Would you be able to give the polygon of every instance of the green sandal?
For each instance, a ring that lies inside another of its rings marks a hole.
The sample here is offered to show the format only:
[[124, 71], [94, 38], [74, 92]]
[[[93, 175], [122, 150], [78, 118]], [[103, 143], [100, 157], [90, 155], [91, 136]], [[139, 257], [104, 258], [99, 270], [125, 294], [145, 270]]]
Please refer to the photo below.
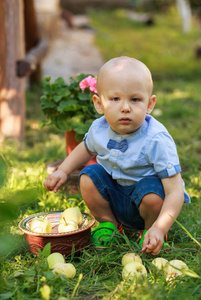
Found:
[[[147, 231], [147, 229], [143, 230], [142, 230], [140, 234], [140, 238], [139, 236], [140, 239], [139, 244], [142, 248], [143, 245], [144, 239], [144, 237]], [[167, 233], [164, 238], [163, 246], [167, 246], [168, 245], [167, 240]]]
[[118, 230], [116, 226], [113, 223], [109, 222], [103, 222], [98, 225], [98, 226], [91, 234], [91, 242], [94, 246], [99, 247], [104, 247], [108, 246], [113, 239], [115, 231]]

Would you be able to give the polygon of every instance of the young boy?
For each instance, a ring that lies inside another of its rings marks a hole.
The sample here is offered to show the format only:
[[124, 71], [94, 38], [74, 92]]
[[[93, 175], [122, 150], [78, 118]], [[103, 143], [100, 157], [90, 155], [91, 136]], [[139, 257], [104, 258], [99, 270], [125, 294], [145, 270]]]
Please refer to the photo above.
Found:
[[156, 255], [160, 252], [163, 245], [164, 238], [178, 215], [184, 202], [190, 202], [190, 199], [184, 188], [184, 184], [180, 174], [181, 170], [175, 144], [165, 127], [149, 115], [152, 111], [156, 102], [156, 96], [152, 95], [153, 85], [151, 73], [143, 63], [133, 58], [125, 57], [117, 57], [109, 61], [100, 69], [97, 79], [97, 89], [98, 93], [93, 96], [94, 105], [98, 113], [104, 115], [94, 121], [84, 139], [64, 161], [55, 172], [47, 177], [44, 183], [45, 189], [56, 192], [66, 182], [68, 175], [88, 161], [96, 155], [98, 164], [85, 167], [80, 174], [80, 185], [81, 193], [86, 204], [93, 215], [100, 224], [92, 234], [92, 241], [104, 240], [112, 227], [111, 232], [121, 224], [131, 228], [147, 229], [143, 242], [142, 251]]

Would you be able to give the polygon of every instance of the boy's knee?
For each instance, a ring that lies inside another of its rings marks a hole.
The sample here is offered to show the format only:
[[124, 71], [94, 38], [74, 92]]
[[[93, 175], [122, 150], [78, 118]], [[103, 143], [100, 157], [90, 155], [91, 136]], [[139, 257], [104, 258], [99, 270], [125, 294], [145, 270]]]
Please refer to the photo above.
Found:
[[155, 210], [160, 210], [163, 204], [163, 200], [158, 194], [150, 193], [148, 194], [146, 194], [142, 199], [140, 206], [143, 207], [141, 206], [148, 208], [146, 209]]
[[89, 190], [93, 188], [94, 186], [93, 182], [89, 176], [85, 174], [82, 174], [80, 178], [80, 187], [81, 191], [85, 190]]

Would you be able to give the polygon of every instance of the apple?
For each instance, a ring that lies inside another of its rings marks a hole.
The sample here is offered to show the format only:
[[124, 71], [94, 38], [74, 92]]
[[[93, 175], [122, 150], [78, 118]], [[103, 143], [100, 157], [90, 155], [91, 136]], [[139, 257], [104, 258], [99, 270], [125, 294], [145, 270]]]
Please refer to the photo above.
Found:
[[160, 257], [158, 257], [152, 260], [152, 264], [160, 270], [164, 269], [165, 266], [168, 262], [168, 260], [164, 258]]
[[65, 222], [63, 218], [65, 218], [67, 220], [71, 220], [75, 221], [78, 225], [79, 226], [81, 225], [83, 221], [83, 217], [81, 212], [79, 208], [77, 207], [70, 207], [72, 208], [67, 208], [60, 216], [59, 223], [63, 223]]
[[139, 278], [147, 275], [147, 271], [144, 265], [136, 261], [128, 263], [124, 266], [122, 273], [122, 278], [124, 279], [128, 278], [130, 280], [137, 278]]
[[61, 233], [67, 232], [74, 231], [78, 229], [78, 225], [75, 221], [71, 220], [66, 220], [64, 217], [64, 223], [60, 223], [58, 227], [58, 232]]
[[49, 269], [53, 269], [54, 265], [59, 262], [61, 263], [65, 263], [65, 261], [64, 257], [61, 253], [55, 252], [51, 254], [47, 257], [47, 261], [48, 263]]
[[40, 233], [51, 233], [52, 229], [52, 226], [49, 220], [44, 217], [42, 218], [36, 217], [31, 221], [30, 226], [30, 230], [31, 232]]
[[183, 261], [179, 260], [171, 260], [171, 261], [167, 263], [164, 269], [165, 273], [169, 276], [167, 277], [174, 276], [179, 276], [186, 272], [188, 270], [188, 266]]
[[69, 263], [65, 263], [59, 262], [55, 264], [53, 268], [53, 272], [55, 273], [62, 274], [69, 278], [74, 278], [76, 274], [76, 270], [73, 264]]
[[127, 263], [136, 261], [142, 264], [142, 260], [140, 256], [134, 253], [126, 253], [122, 258], [122, 266], [125, 266]]

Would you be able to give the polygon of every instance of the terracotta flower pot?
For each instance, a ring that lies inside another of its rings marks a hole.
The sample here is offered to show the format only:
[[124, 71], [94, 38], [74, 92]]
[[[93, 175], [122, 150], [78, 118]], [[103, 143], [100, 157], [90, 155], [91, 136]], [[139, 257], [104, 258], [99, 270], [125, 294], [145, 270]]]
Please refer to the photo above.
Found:
[[[66, 149], [66, 152], [68, 156], [79, 143], [75, 138], [76, 133], [73, 130], [65, 132]], [[96, 157], [94, 157], [94, 158], [80, 168], [81, 169], [88, 165], [93, 164], [97, 164], [96, 159]]]

